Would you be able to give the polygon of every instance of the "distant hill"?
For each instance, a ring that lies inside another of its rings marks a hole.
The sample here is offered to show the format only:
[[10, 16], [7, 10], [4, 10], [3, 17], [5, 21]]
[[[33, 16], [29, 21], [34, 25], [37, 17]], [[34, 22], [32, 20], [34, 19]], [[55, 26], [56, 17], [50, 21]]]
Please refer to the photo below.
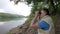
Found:
[[0, 13], [0, 21], [12, 20], [13, 18], [13, 20], [21, 18], [24, 18], [25, 16], [14, 14], [4, 13]]

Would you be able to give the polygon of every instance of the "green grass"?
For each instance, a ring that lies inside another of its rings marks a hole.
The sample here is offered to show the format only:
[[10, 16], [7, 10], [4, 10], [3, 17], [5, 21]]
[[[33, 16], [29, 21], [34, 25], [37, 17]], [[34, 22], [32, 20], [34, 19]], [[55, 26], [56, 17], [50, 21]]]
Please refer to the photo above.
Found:
[[11, 34], [11, 32], [6, 33], [9, 34]]

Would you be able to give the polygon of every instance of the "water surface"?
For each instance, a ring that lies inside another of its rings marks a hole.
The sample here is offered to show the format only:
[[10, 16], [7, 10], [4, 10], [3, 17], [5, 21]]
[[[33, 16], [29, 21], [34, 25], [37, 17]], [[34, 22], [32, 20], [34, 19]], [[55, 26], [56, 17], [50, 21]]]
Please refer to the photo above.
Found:
[[7, 34], [5, 33], [9, 32], [9, 30], [18, 26], [23, 24], [25, 22], [26, 18], [23, 18], [19, 20], [14, 20], [2, 22], [0, 22], [0, 34]]

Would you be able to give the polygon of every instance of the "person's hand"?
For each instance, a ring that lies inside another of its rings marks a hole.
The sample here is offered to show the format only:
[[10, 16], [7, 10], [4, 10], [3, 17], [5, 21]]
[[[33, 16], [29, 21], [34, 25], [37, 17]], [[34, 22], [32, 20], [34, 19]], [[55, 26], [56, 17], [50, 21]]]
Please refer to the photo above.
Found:
[[35, 13], [35, 17], [38, 17], [39, 15], [39, 11], [36, 11]]

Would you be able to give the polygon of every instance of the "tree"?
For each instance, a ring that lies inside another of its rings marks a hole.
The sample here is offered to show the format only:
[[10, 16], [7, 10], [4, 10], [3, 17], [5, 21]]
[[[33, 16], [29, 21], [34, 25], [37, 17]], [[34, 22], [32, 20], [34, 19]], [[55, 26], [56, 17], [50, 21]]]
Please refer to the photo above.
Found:
[[[60, 9], [60, 0], [25, 0], [23, 2], [27, 2], [27, 5], [29, 5], [32, 4], [32, 10], [31, 10], [31, 14], [29, 15], [29, 18], [26, 20], [26, 22], [23, 24], [24, 26], [23, 27], [21, 26], [20, 28], [21, 30], [20, 31], [22, 31], [22, 32], [18, 32], [23, 34], [25, 34], [25, 33], [27, 34], [26, 31], [29, 28], [29, 25], [30, 23], [27, 23], [30, 22], [34, 16], [35, 13], [35, 10], [40, 9], [45, 7], [47, 7], [49, 10], [51, 15], [56, 15], [56, 14], [59, 14], [60, 10], [59, 9]], [[10, 0], [10, 1], [14, 1], [15, 4], [18, 4], [18, 2], [22, 2], [21, 0]], [[30, 34], [33, 34], [35, 31], [33, 28], [29, 30], [29, 32]], [[32, 33], [30, 33], [31, 31]], [[21, 27], [22, 27], [22, 28]], [[25, 27], [25, 28], [24, 28]], [[22, 30], [23, 30], [23, 31]], [[23, 32], [24, 32], [24, 33]]]

